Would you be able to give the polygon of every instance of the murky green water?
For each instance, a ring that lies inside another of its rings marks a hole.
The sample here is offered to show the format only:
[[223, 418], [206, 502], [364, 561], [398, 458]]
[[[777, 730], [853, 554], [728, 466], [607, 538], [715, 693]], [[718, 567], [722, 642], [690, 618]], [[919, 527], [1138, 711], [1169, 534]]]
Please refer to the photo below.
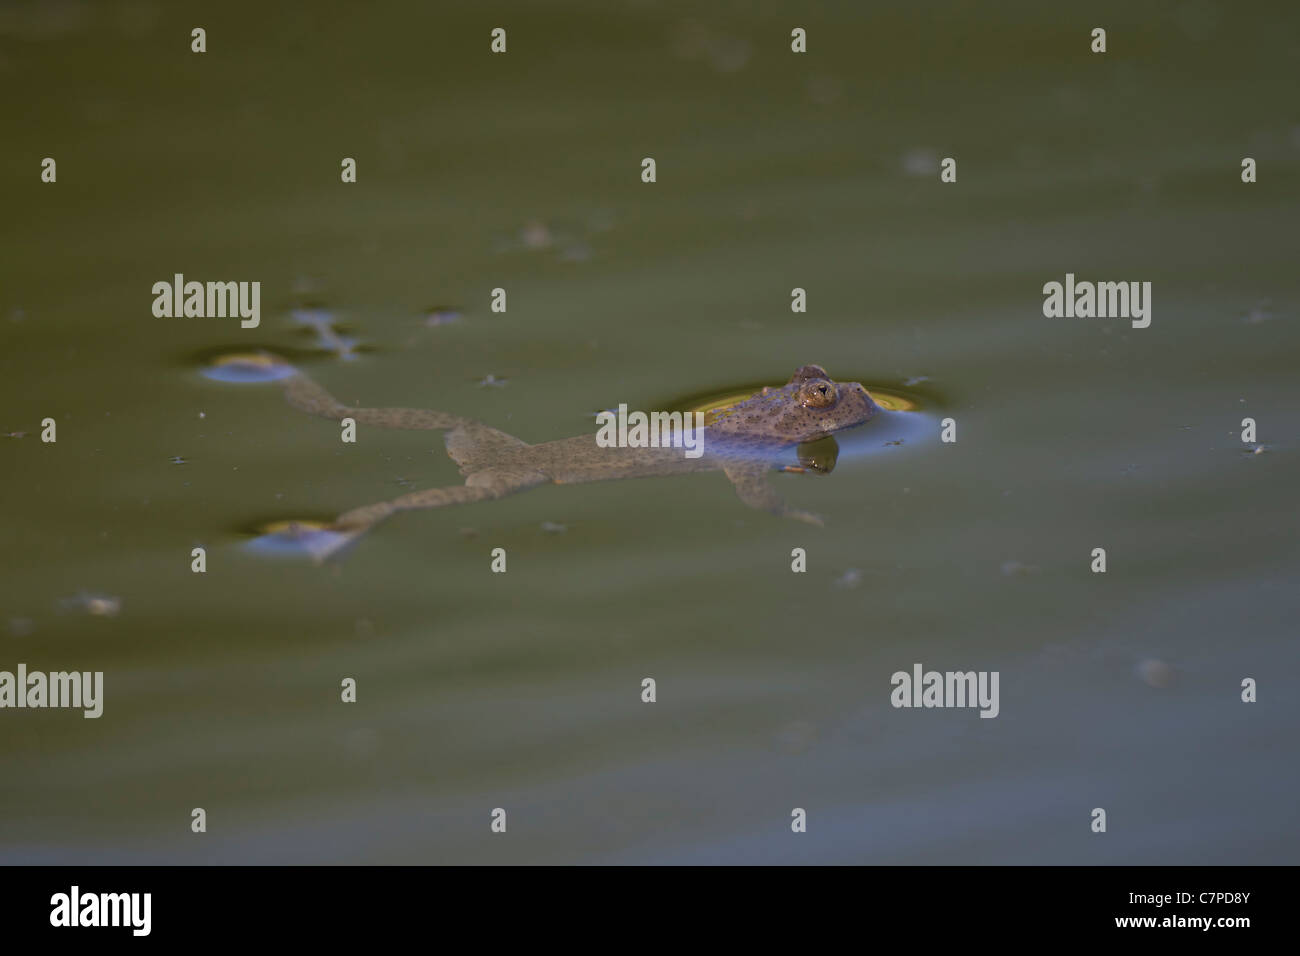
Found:
[[[0, 431], [28, 434], [0, 441], [0, 668], [103, 670], [105, 713], [0, 710], [0, 857], [8, 861], [334, 862], [1294, 862], [1296, 858], [1296, 485], [1300, 122], [1295, 99], [1298, 15], [1286, 6], [940, 5], [928, 14], [863, 5], [587, 3], [477, 7], [229, 4], [197, 10], [145, 3], [12, 5], [0, 12], [4, 261], [0, 269]], [[199, 357], [262, 348], [290, 356], [347, 403], [424, 406], [469, 415], [534, 443], [583, 432], [602, 407], [655, 408], [824, 364], [835, 377], [916, 390], [958, 426], [954, 445], [931, 432], [877, 454], [842, 454], [830, 476], [775, 476], [789, 502], [827, 517], [823, 530], [745, 510], [720, 474], [540, 489], [500, 501], [400, 517], [364, 540], [338, 569], [261, 558], [241, 547], [260, 522], [317, 517], [459, 478], [436, 433], [372, 431], [344, 447], [335, 424], [294, 412], [274, 387], [205, 380]], [[175, 274], [262, 282], [262, 323], [153, 317], [150, 286]], [[1065, 276], [1153, 282], [1153, 322], [1043, 318], [1041, 286]], [[1000, 672], [1000, 715], [890, 707], [891, 673], [925, 668]], [[290, 310], [322, 305], [367, 349], [347, 362], [319, 351]], [[1108, 27], [1110, 53], [1088, 53], [1088, 30]], [[1239, 438], [1245, 416], [1257, 419], [1261, 455]], [[488, 54], [488, 30], [507, 27], [508, 54]], [[434, 306], [460, 309], [460, 322], [424, 323]], [[808, 29], [809, 54], [788, 52], [794, 25]], [[208, 53], [189, 53], [191, 27], [208, 29]], [[958, 159], [958, 183], [938, 182], [943, 156]], [[358, 159], [358, 183], [339, 183], [342, 157]], [[508, 574], [489, 573], [493, 547], [508, 549]], [[1241, 157], [1258, 160], [1259, 182], [1240, 182]], [[658, 183], [640, 183], [642, 157], [657, 158]], [[790, 833], [791, 808], [808, 810], [808, 833]], [[190, 573], [194, 546], [208, 548], [208, 573]], [[508, 834], [489, 833], [494, 807], [508, 810]], [[1108, 833], [1089, 832], [1092, 808], [1108, 810]], [[808, 314], [789, 311], [794, 286], [808, 290]], [[1107, 548], [1108, 573], [1088, 571], [1093, 548]], [[339, 702], [341, 678], [356, 678], [358, 702]], [[508, 312], [488, 311], [494, 287], [508, 289]], [[1239, 701], [1244, 677], [1259, 681], [1257, 704]], [[207, 810], [208, 833], [189, 832], [193, 807]], [[57, 159], [57, 183], [38, 180], [44, 156]], [[790, 572], [793, 547], [807, 549], [807, 573]], [[656, 678], [658, 702], [641, 703], [642, 678]], [[44, 417], [57, 420], [57, 444], [39, 441]]]

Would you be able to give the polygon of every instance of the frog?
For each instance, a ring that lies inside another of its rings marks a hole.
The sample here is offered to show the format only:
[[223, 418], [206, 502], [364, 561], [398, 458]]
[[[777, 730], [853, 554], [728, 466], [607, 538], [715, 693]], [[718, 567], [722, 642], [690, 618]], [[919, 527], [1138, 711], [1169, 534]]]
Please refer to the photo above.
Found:
[[753, 509], [819, 526], [825, 522], [818, 514], [790, 507], [767, 480], [771, 471], [806, 472], [804, 467], [782, 464], [783, 452], [871, 421], [881, 410], [862, 383], [835, 382], [820, 365], [801, 365], [783, 386], [766, 386], [748, 398], [711, 413], [698, 437], [700, 451], [695, 458], [684, 454], [682, 447], [603, 447], [594, 432], [534, 445], [473, 419], [437, 410], [395, 407], [375, 408], [346, 406], [298, 368], [278, 381], [289, 405], [300, 411], [335, 420], [353, 419], [359, 427], [443, 430], [445, 449], [465, 479], [461, 485], [424, 489], [346, 511], [326, 527], [337, 534], [337, 551], [397, 512], [451, 506], [501, 498], [547, 484], [563, 485], [721, 470], [733, 485], [741, 502]]

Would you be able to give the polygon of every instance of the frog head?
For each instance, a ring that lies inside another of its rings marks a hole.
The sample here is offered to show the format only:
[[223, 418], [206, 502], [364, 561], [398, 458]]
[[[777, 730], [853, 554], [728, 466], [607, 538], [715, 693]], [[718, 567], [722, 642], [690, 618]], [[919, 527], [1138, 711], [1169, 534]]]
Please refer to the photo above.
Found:
[[835, 383], [821, 366], [806, 365], [797, 369], [787, 384], [779, 388], [769, 388], [723, 411], [710, 426], [715, 433], [735, 438], [784, 444], [797, 444], [868, 422], [880, 409], [860, 383]]

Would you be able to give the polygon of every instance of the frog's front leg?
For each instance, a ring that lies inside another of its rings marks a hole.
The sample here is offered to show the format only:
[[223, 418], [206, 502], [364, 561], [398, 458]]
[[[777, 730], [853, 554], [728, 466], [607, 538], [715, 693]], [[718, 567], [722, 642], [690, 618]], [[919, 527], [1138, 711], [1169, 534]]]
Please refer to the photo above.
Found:
[[821, 517], [813, 513], [790, 508], [783, 499], [771, 486], [768, 479], [766, 466], [747, 463], [724, 466], [724, 473], [733, 484], [742, 502], [750, 507], [820, 526], [824, 523]]

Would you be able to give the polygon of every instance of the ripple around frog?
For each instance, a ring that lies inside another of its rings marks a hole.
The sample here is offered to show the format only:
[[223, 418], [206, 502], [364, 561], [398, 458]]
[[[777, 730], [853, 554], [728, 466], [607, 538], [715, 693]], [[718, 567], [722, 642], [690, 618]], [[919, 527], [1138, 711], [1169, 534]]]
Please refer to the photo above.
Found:
[[[832, 470], [838, 461], [877, 453], [901, 446], [937, 441], [939, 435], [938, 418], [929, 410], [943, 406], [942, 400], [932, 392], [889, 385], [862, 383], [882, 411], [869, 422], [799, 446], [789, 455], [790, 461], [811, 471], [824, 474]], [[753, 396], [772, 383], [758, 383], [696, 393], [666, 402], [661, 407], [669, 411], [704, 412], [706, 425], [720, 412]], [[858, 376], [844, 376], [840, 381], [863, 381]]]
[[278, 519], [259, 523], [245, 529], [245, 533], [253, 535], [241, 545], [244, 550], [259, 556], [278, 558], [319, 557], [333, 552], [350, 536], [331, 529], [331, 521], [312, 519], [287, 520]]
[[241, 384], [277, 381], [295, 373], [295, 364], [275, 353], [286, 351], [278, 348], [275, 352], [263, 349], [245, 347], [240, 349], [224, 348], [205, 349], [191, 357], [189, 361], [198, 366], [200, 374], [205, 378], [228, 383]]

